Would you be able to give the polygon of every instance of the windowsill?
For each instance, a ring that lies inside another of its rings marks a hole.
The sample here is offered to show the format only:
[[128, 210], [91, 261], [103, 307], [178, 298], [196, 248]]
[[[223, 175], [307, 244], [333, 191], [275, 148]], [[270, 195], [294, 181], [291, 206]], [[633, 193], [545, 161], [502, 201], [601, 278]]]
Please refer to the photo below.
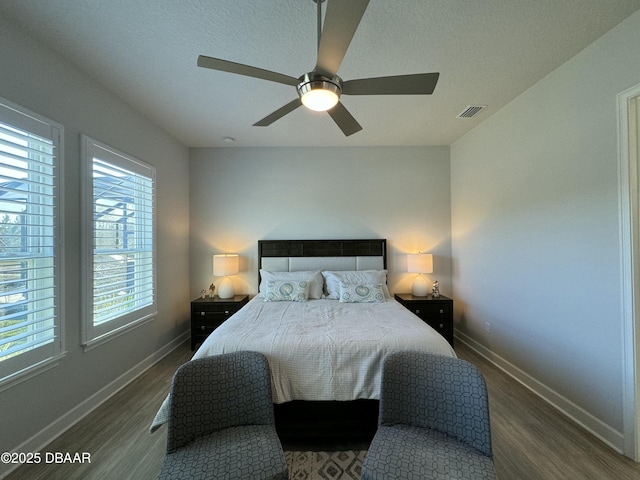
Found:
[[82, 345], [85, 352], [89, 351], [114, 339], [139, 327], [152, 321], [158, 313], [155, 312], [118, 328], [88, 341], [84, 342]]
[[49, 370], [57, 366], [62, 358], [66, 355], [66, 351], [46, 360], [44, 360], [32, 366], [28, 367], [5, 378], [0, 384], [0, 392], [10, 389], [12, 387]]

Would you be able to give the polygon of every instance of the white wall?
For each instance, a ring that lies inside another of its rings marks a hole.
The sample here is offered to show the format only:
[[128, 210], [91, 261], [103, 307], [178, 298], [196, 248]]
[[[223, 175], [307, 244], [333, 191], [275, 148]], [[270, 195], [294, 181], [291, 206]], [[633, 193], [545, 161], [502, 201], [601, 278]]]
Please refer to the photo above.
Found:
[[[148, 364], [160, 350], [188, 330], [189, 306], [188, 275], [188, 150], [98, 84], [0, 18], [0, 96], [62, 124], [65, 128], [62, 188], [64, 196], [64, 262], [66, 355], [56, 367], [0, 393], [0, 451], [36, 451], [48, 440], [98, 401], [124, 378], [129, 378], [142, 365]], [[157, 170], [158, 315], [155, 320], [90, 351], [84, 352], [80, 345], [80, 136], [81, 132], [154, 165]], [[0, 478], [9, 466], [0, 464]]]
[[212, 275], [212, 253], [240, 253], [242, 262], [240, 274], [233, 278], [237, 292], [257, 293], [257, 240], [264, 239], [386, 238], [388, 242], [389, 283], [391, 291], [410, 291], [412, 275], [406, 273], [406, 252], [427, 251], [434, 253], [434, 279], [438, 277], [443, 295], [451, 294], [450, 267], [450, 206], [449, 147], [393, 147], [355, 148], [229, 148], [192, 150], [190, 158], [191, 294], [195, 296], [215, 279]]
[[[614, 446], [621, 450], [623, 421], [622, 338], [616, 95], [640, 81], [640, 13], [636, 13], [451, 146], [453, 278], [457, 328], [475, 345]], [[491, 323], [491, 333], [485, 332], [485, 322]]]

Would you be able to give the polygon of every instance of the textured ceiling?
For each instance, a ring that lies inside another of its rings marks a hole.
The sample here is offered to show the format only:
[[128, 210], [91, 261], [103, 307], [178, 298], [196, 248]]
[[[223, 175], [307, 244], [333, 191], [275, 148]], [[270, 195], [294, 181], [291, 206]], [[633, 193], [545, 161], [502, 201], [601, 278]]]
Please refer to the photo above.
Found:
[[[316, 4], [308, 0], [1, 0], [0, 15], [41, 40], [190, 147], [229, 146], [222, 138], [235, 137], [235, 146], [354, 146], [377, 145], [448, 145], [640, 8], [640, 0], [371, 0], [338, 73], [345, 80], [370, 77], [440, 71], [439, 82], [432, 96], [346, 96], [341, 100], [364, 129], [346, 138], [327, 114], [298, 109], [268, 127], [252, 127], [253, 123], [297, 97], [294, 87], [196, 67], [197, 56], [201, 54], [255, 66], [297, 77], [313, 68], [316, 60]], [[460, 119], [455, 116], [471, 104], [489, 105], [473, 119]]]

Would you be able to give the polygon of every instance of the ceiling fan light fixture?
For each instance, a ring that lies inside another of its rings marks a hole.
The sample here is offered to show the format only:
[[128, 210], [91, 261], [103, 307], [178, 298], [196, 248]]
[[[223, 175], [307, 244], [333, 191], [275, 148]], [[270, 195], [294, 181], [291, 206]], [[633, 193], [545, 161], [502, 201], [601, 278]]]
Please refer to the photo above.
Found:
[[328, 89], [322, 88], [317, 88], [309, 90], [301, 96], [301, 100], [304, 105], [311, 110], [320, 112], [329, 110], [335, 106], [339, 99], [337, 93]]
[[331, 109], [338, 103], [341, 92], [341, 79], [337, 76], [332, 79], [316, 74], [305, 74], [301, 79], [301, 83], [296, 86], [302, 102], [307, 108], [316, 111], [326, 111]]

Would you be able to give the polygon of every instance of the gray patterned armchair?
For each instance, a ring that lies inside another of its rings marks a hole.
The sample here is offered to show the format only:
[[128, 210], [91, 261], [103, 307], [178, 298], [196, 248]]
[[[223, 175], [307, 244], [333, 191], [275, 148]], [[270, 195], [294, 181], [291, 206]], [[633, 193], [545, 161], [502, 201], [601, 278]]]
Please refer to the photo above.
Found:
[[288, 480], [288, 472], [283, 450], [276, 432], [272, 400], [270, 374], [266, 358], [258, 352], [237, 352], [193, 360], [183, 365], [175, 372], [171, 389], [167, 439], [167, 453], [159, 475], [158, 480], [212, 479], [216, 478], [235, 479]]
[[379, 423], [378, 428], [364, 461], [361, 480], [428, 479], [496, 479], [492, 457], [492, 452], [487, 391], [484, 379], [476, 367], [460, 359], [415, 352], [399, 352], [387, 356], [384, 361], [381, 388]]

